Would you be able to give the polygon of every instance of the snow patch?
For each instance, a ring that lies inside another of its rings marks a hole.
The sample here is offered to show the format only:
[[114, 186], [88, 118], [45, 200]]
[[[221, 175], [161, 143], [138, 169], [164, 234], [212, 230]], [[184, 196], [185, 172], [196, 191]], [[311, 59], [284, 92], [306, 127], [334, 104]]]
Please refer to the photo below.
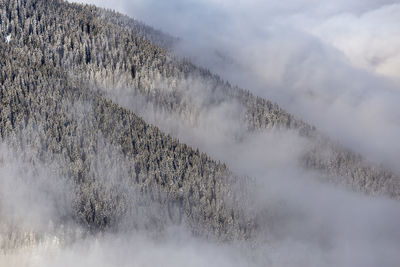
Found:
[[5, 42], [8, 43], [11, 41], [12, 38], [10, 33], [7, 37], [6, 35]]

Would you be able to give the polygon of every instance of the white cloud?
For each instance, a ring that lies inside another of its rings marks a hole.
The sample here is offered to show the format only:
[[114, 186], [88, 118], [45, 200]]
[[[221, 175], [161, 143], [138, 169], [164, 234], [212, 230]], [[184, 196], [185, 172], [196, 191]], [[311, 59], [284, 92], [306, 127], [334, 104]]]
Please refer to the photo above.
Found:
[[[329, 2], [311, 1], [268, 2], [258, 0], [235, 2], [225, 0], [183, 1], [93, 1], [89, 2], [118, 9], [186, 40], [179, 51], [237, 83], [260, 95], [277, 100], [291, 111], [307, 119], [349, 146], [378, 161], [396, 163], [399, 154], [400, 116], [398, 105], [400, 98], [398, 88], [384, 77], [377, 77], [375, 73], [389, 75], [396, 58], [396, 37], [389, 38], [390, 29], [395, 32], [396, 18], [390, 7], [397, 8], [388, 1], [333, 1]], [[253, 196], [257, 205], [247, 208], [256, 210], [259, 215], [259, 223], [266, 228], [267, 245], [255, 247], [251, 252], [231, 244], [218, 245], [187, 237], [184, 231], [176, 231], [184, 236], [183, 241], [175, 233], [163, 240], [150, 238], [143, 232], [88, 239], [59, 248], [50, 241], [50, 247], [57, 247], [54, 253], [34, 248], [33, 254], [17, 254], [12, 260], [22, 260], [41, 266], [137, 266], [149, 265], [180, 266], [246, 266], [250, 265], [293, 266], [396, 266], [400, 260], [397, 249], [400, 245], [398, 225], [400, 211], [396, 201], [367, 197], [316, 183], [312, 178], [318, 178], [318, 174], [306, 172], [295, 165], [295, 159], [306, 142], [290, 133], [257, 133], [238, 142], [235, 134], [241, 134], [239, 122], [235, 119], [236, 103], [224, 104], [202, 112], [196, 127], [178, 120], [173, 114], [149, 113], [150, 108], [144, 107], [136, 111], [150, 121], [173, 133], [187, 143], [200, 147], [214, 157], [228, 162], [235, 171], [249, 174], [257, 179], [259, 192]], [[17, 190], [5, 190], [16, 183], [15, 169], [0, 167], [0, 193], [8, 199], [0, 207], [9, 213], [16, 206], [17, 215], [28, 222], [41, 223], [41, 213], [45, 219], [53, 216], [54, 208], [45, 201], [57, 194], [57, 187], [50, 187], [44, 196], [40, 190], [37, 198], [38, 212], [21, 212], [28, 209], [26, 192], [36, 194], [38, 186], [26, 186], [27, 179], [22, 175], [22, 186]], [[367, 49], [370, 41], [378, 34], [387, 42], [372, 43], [372, 49]], [[223, 52], [221, 58], [216, 57], [215, 49]], [[385, 60], [378, 64], [370, 56]], [[118, 157], [111, 152], [111, 157], [118, 163]], [[124, 98], [128, 105], [132, 99]], [[385, 26], [375, 26], [380, 21]], [[114, 171], [120, 170], [116, 164]]]
[[359, 15], [352, 13], [345, 13], [327, 18], [322, 24], [316, 26], [311, 32], [323, 40], [332, 45], [344, 53], [350, 60], [353, 65], [357, 67], [363, 68], [369, 71], [396, 79], [400, 79], [400, 74], [398, 70], [400, 69], [400, 16], [397, 15], [400, 13], [400, 4], [393, 4], [380, 7], [380, 8], [368, 11]]

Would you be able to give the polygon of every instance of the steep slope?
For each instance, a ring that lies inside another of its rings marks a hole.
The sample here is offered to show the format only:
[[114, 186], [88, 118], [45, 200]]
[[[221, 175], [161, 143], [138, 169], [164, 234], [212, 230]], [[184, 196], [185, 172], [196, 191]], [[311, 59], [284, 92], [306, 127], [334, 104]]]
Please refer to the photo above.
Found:
[[[32, 149], [39, 160], [46, 163], [62, 158], [63, 167], [59, 170], [61, 174], [72, 178], [77, 188], [74, 218], [90, 229], [96, 230], [115, 226], [124, 215], [129, 213], [129, 196], [119, 196], [111, 177], [109, 186], [96, 178], [101, 175], [96, 166], [99, 139], [103, 138], [123, 155], [129, 179], [128, 186], [139, 186], [139, 191], [160, 204], [165, 214], [159, 214], [159, 221], [168, 220], [179, 222], [186, 219], [194, 233], [213, 234], [223, 239], [249, 238], [257, 226], [254, 218], [240, 209], [242, 198], [232, 193], [231, 186], [237, 183], [248, 183], [247, 178], [240, 178], [231, 173], [226, 166], [164, 134], [154, 126], [150, 126], [132, 112], [107, 99], [114, 89], [127, 88], [164, 111], [176, 113], [185, 120], [194, 121], [204, 107], [208, 108], [225, 102], [236, 101], [243, 109], [241, 116], [247, 132], [268, 128], [295, 129], [301, 135], [313, 141], [313, 147], [303, 153], [302, 163], [307, 167], [321, 170], [327, 174], [342, 176], [347, 184], [368, 193], [387, 194], [398, 198], [400, 191], [398, 178], [391, 173], [364, 162], [360, 156], [337, 145], [322, 136], [312, 127], [268, 101], [254, 96], [249, 92], [231, 86], [206, 70], [199, 68], [184, 60], [175, 59], [166, 49], [173, 39], [120, 15], [90, 6], [71, 4], [59, 0], [49, 1], [0, 0], [1, 52], [0, 131], [2, 139], [23, 151], [27, 148]], [[190, 90], [190, 80], [200, 80], [200, 84], [206, 84], [205, 95], [200, 99], [186, 93]]]
[[[343, 147], [317, 132], [313, 127], [281, 109], [278, 105], [253, 95], [248, 91], [233, 87], [208, 71], [197, 67], [185, 60], [178, 60], [158, 44], [168, 49], [174, 39], [121, 15], [91, 6], [84, 6], [58, 1], [47, 1], [19, 2], [5, 1], [2, 16], [2, 29], [3, 37], [11, 35], [13, 39], [10, 44], [15, 46], [35, 48], [34, 55], [44, 61], [67, 70], [71, 77], [84, 77], [90, 82], [92, 87], [106, 91], [112, 97], [116, 88], [122, 88], [137, 96], [142, 96], [145, 100], [164, 112], [175, 113], [185, 121], [196, 124], [196, 119], [203, 109], [217, 107], [224, 103], [237, 102], [242, 109], [239, 119], [243, 121], [245, 131], [250, 132], [272, 128], [293, 129], [312, 141], [312, 147], [305, 152], [300, 160], [304, 167], [319, 170], [331, 177], [342, 177], [336, 181], [348, 185], [355, 190], [373, 194], [387, 194], [395, 198], [399, 198], [400, 188], [400, 180], [398, 176], [384, 168], [364, 161], [361, 156]], [[193, 93], [193, 81], [197, 81], [201, 88]]]
[[[325, 174], [327, 179], [332, 182], [344, 184], [354, 190], [375, 195], [388, 195], [394, 198], [399, 198], [400, 190], [400, 179], [398, 175], [385, 167], [364, 160], [362, 156], [344, 147], [330, 138], [319, 133], [315, 128], [282, 109], [275, 103], [253, 95], [248, 91], [232, 86], [207, 70], [195, 66], [188, 61], [174, 58], [168, 51], [155, 47], [154, 54], [147, 58], [147, 62], [137, 61], [132, 63], [124, 60], [133, 56], [131, 52], [117, 43], [110, 50], [124, 51], [119, 61], [122, 66], [126, 64], [134, 66], [134, 72], [121, 68], [109, 71], [106, 79], [92, 78], [96, 75], [86, 74], [96, 88], [101, 88], [118, 101], [120, 92], [133, 94], [135, 98], [141, 96], [155, 107], [163, 112], [175, 113], [185, 121], [195, 125], [197, 119], [205, 109], [212, 109], [227, 103], [236, 103], [241, 111], [238, 119], [243, 121], [243, 130], [249, 134], [253, 132], [268, 129], [288, 129], [297, 131], [299, 135], [311, 141], [311, 145], [303, 154], [299, 161], [306, 168], [320, 171]], [[127, 19], [122, 15], [114, 17], [113, 26], [118, 25], [115, 21]], [[103, 71], [94, 67], [91, 71]], [[128, 38], [121, 35], [121, 39]], [[113, 89], [118, 93], [112, 93]]]
[[[1, 139], [11, 144], [19, 151], [34, 151], [34, 155], [26, 154], [27, 161], [38, 160], [46, 164], [56, 161], [64, 162], [59, 173], [73, 179], [78, 191], [75, 202], [75, 213], [70, 215], [93, 231], [109, 227], [116, 227], [121, 218], [137, 207], [132, 207], [128, 196], [120, 195], [121, 191], [116, 189], [119, 177], [104, 177], [106, 181], [98, 179], [102, 174], [96, 163], [101, 152], [97, 145], [101, 137], [121, 152], [123, 158], [127, 163], [128, 186], [136, 186], [145, 197], [161, 204], [163, 213], [145, 227], [161, 228], [165, 225], [165, 220], [180, 224], [183, 220], [189, 225], [194, 233], [213, 234], [224, 239], [238, 237], [245, 238], [249, 236], [251, 228], [240, 212], [230, 194], [230, 185], [237, 179], [224, 165], [211, 160], [208, 156], [192, 149], [172, 138], [162, 133], [156, 128], [147, 124], [132, 113], [104, 98], [101, 94], [88, 89], [88, 84], [81, 79], [71, 79], [66, 71], [53, 58], [54, 54], [48, 53], [42, 54], [46, 46], [10, 44], [1, 43], [0, 97], [1, 101], [0, 120]], [[119, 163], [103, 161], [99, 164], [108, 164], [110, 168]], [[38, 43], [44, 40], [38, 38]]]

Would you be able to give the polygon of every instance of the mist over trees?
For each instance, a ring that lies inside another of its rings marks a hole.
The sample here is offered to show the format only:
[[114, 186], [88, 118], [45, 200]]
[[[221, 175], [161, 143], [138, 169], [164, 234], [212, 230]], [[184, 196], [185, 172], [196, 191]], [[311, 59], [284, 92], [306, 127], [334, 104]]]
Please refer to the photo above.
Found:
[[[9, 44], [2, 43], [1, 57], [6, 59], [1, 72], [2, 89], [1, 132], [2, 139], [12, 143], [20, 152], [30, 148], [37, 152], [37, 159], [43, 162], [51, 162], [60, 157], [64, 162], [59, 173], [72, 178], [77, 186], [76, 218], [92, 230], [100, 230], [115, 224], [127, 211], [130, 202], [112, 188], [106, 188], [101, 182], [111, 183], [121, 175], [107, 177], [104, 181], [98, 181], [101, 174], [95, 160], [103, 151], [98, 151], [97, 144], [100, 135], [121, 150], [124, 160], [128, 161], [126, 175], [130, 176], [129, 183], [138, 185], [141, 192], [157, 202], [165, 203], [165, 215], [158, 216], [180, 222], [183, 217], [189, 217], [195, 233], [207, 231], [225, 238], [230, 238], [249, 235], [250, 228], [244, 218], [240, 218], [238, 210], [226, 206], [224, 199], [228, 193], [230, 180], [238, 179], [223, 164], [213, 161], [205, 154], [181, 144], [176, 140], [160, 132], [157, 128], [149, 125], [132, 113], [119, 107], [94, 90], [82, 77], [74, 78], [74, 72], [83, 72], [90, 77], [97, 75], [114, 79], [112, 72], [127, 72], [132, 78], [134, 70], [141, 74], [150, 55], [154, 56], [155, 48], [138, 33], [135, 39], [131, 33], [132, 43], [144, 48], [143, 52], [133, 58], [137, 67], [132, 63], [126, 62], [120, 63], [121, 55], [115, 48], [110, 54], [96, 52], [96, 45], [90, 45], [96, 39], [90, 33], [96, 33], [96, 25], [89, 24], [81, 13], [76, 11], [77, 7], [58, 2], [48, 2], [40, 1], [24, 5], [20, 2], [10, 2], [7, 7], [15, 5], [15, 11], [6, 9], [7, 16], [13, 21], [14, 15], [18, 23], [25, 16], [29, 22], [21, 21], [21, 27], [27, 31], [19, 34], [20, 29], [13, 27], [10, 33], [14, 36], [14, 42]], [[57, 23], [46, 20], [51, 17], [42, 12], [62, 12], [71, 11], [71, 15], [62, 13], [57, 18], [69, 17], [69, 34], [63, 34]], [[123, 40], [110, 31], [110, 47]], [[30, 16], [36, 16], [38, 25], [30, 23]], [[100, 66], [107, 66], [102, 73], [93, 71]], [[119, 162], [113, 162], [109, 159], [104, 162], [112, 167]], [[153, 220], [160, 228], [163, 224], [158, 220]], [[27, 35], [26, 40], [18, 39], [18, 35], [23, 36]], [[107, 41], [99, 39], [99, 43], [107, 45]], [[181, 209], [175, 214], [172, 210], [177, 207]], [[109, 51], [105, 46], [98, 51]], [[48, 39], [54, 46], [47, 46]], [[78, 23], [73, 24], [75, 16]], [[87, 40], [82, 39], [85, 32]], [[43, 40], [40, 35], [47, 35]]]
[[[70, 180], [72, 193], [71, 208], [59, 215], [59, 221], [72, 221], [90, 233], [123, 229], [144, 229], [150, 231], [160, 231], [168, 225], [185, 225], [194, 235], [220, 240], [253, 240], [264, 229], [257, 219], [265, 215], [245, 209], [247, 196], [252, 194], [254, 184], [251, 177], [236, 174], [225, 164], [212, 159], [205, 153], [189, 146], [149, 124], [133, 112], [134, 108], [124, 107], [112, 98], [122, 88], [163, 112], [174, 114], [183, 120], [195, 124], [202, 110], [233, 102], [240, 107], [239, 119], [244, 135], [263, 131], [290, 130], [309, 143], [298, 160], [302, 168], [319, 171], [324, 179], [336, 184], [342, 184], [354, 190], [373, 195], [386, 195], [398, 199], [400, 194], [400, 179], [386, 167], [367, 162], [360, 156], [318, 132], [315, 128], [282, 109], [275, 103], [256, 96], [245, 90], [231, 85], [209, 71], [194, 65], [185, 59], [176, 57], [168, 50], [176, 39], [118, 13], [88, 5], [71, 4], [60, 0], [0, 0], [0, 140], [19, 153], [19, 160], [30, 166], [57, 164], [56, 175]], [[190, 94], [191, 81], [199, 81], [205, 87]], [[2, 239], [1, 248], [12, 242], [14, 237]]]

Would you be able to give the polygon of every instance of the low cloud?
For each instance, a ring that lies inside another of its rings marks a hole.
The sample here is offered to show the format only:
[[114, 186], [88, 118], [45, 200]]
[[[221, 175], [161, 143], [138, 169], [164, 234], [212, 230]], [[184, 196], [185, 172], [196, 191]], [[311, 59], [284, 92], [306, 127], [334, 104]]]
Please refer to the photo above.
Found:
[[221, 0], [163, 1], [120, 0], [113, 4], [103, 1], [89, 0], [84, 2], [112, 8], [139, 19], [170, 34], [180, 37], [182, 41], [175, 49], [176, 53], [190, 58], [196, 63], [210, 69], [232, 83], [247, 89], [258, 95], [277, 102], [287, 110], [316, 126], [320, 130], [373, 161], [395, 168], [400, 149], [396, 140], [400, 133], [400, 112], [396, 105], [400, 100], [400, 89], [398, 72], [399, 62], [399, 4], [395, 1], [362, 1], [358, 0], [324, 3], [308, 0], [279, 3], [255, 0], [236, 3]]
[[[395, 200], [367, 196], [322, 183], [320, 173], [307, 171], [298, 166], [297, 159], [309, 142], [291, 131], [245, 133], [238, 117], [242, 114], [238, 103], [226, 101], [210, 107], [207, 86], [198, 80], [180, 81], [183, 86], [189, 81], [192, 89], [185, 97], [194, 99], [198, 112], [183, 118], [176, 114], [157, 109], [132, 92], [130, 88], [109, 90], [109, 97], [137, 113], [166, 132], [228, 164], [235, 172], [253, 177], [256, 188], [252, 188], [251, 205], [243, 204], [248, 211], [256, 215], [259, 237], [250, 243], [244, 242], [218, 244], [193, 237], [183, 228], [171, 225], [161, 236], [152, 236], [142, 229], [124, 231], [78, 239], [66, 244], [55, 242], [53, 237], [60, 238], [57, 233], [40, 242], [5, 255], [0, 261], [1, 265], [56, 266], [228, 266], [397, 266], [400, 260], [397, 249], [400, 245], [398, 226], [400, 210]], [[386, 43], [379, 43], [370, 51], [365, 43], [376, 37], [368, 23], [384, 21], [394, 14], [387, 10], [397, 9], [392, 1], [338, 1], [323, 5], [313, 1], [271, 3], [253, 0], [234, 4], [228, 1], [122, 1], [114, 3], [93, 0], [93, 3], [115, 8], [184, 39], [176, 51], [213, 70], [225, 78], [251, 90], [255, 93], [277, 101], [290, 111], [318, 126], [322, 130], [373, 160], [394, 166], [400, 148], [396, 140], [400, 133], [398, 103], [399, 97], [395, 78], [389, 70], [393, 67], [391, 52], [397, 41], [391, 39]], [[47, 186], [44, 194], [39, 186], [30, 186], [32, 178], [29, 173], [18, 173], [16, 181], [15, 171], [21, 163], [12, 163], [0, 168], [2, 188], [20, 188], [2, 193], [1, 211], [11, 214], [15, 207], [19, 218], [31, 225], [44, 225], [58, 216], [53, 207], [53, 197], [60, 193], [58, 184], [47, 184], [48, 179], [56, 181], [60, 179], [47, 174], [36, 180]], [[125, 185], [108, 180], [108, 174], [124, 178], [125, 163], [119, 160], [118, 149], [101, 143], [107, 154], [99, 154], [98, 165], [111, 161], [111, 168], [101, 168], [99, 180], [108, 184], [114, 193], [131, 194]], [[33, 213], [25, 212], [29, 207], [26, 195], [38, 190], [37, 203], [41, 208]], [[353, 47], [354, 42], [341, 41], [347, 34], [354, 35], [361, 28], [368, 32], [359, 36], [360, 44]], [[146, 223], [146, 216], [161, 210], [157, 204], [150, 205], [141, 215], [140, 221]], [[369, 51], [383, 61], [370, 61]], [[343, 25], [343, 16], [353, 26], [346, 29]], [[5, 159], [12, 153], [5, 149]], [[326, 33], [335, 28], [339, 33]], [[69, 207], [71, 202], [65, 200], [65, 207]]]
[[[178, 86], [177, 90], [183, 92], [183, 98], [188, 99], [196, 98], [190, 102], [196, 112], [188, 116], [167, 111], [148, 102], [141, 96], [136, 94], [133, 88], [114, 88], [106, 91], [109, 97], [123, 106], [134, 111], [150, 123], [155, 125], [184, 142], [205, 151], [215, 159], [226, 162], [231, 169], [238, 173], [251, 176], [256, 186], [249, 189], [248, 201], [244, 202], [242, 207], [250, 214], [256, 214], [257, 235], [255, 247], [251, 247], [253, 253], [241, 255], [248, 265], [253, 264], [260, 266], [267, 264], [274, 266], [350, 266], [359, 265], [376, 266], [384, 263], [388, 266], [395, 266], [399, 259], [395, 248], [400, 245], [400, 236], [396, 224], [399, 218], [399, 209], [396, 201], [383, 198], [376, 198], [349, 191], [343, 188], [325, 184], [321, 173], [305, 170], [299, 166], [298, 159], [309, 146], [308, 140], [299, 136], [295, 132], [278, 130], [263, 131], [251, 133], [245, 132], [240, 120], [240, 105], [234, 102], [224, 101], [214, 105], [210, 105], [213, 96], [206, 83], [202, 83], [200, 79], [190, 79], [190, 81], [177, 81]], [[239, 252], [248, 251], [249, 243], [239, 243]], [[233, 257], [236, 253], [237, 244], [227, 244]], [[208, 254], [202, 251], [200, 257], [209, 258]], [[190, 90], [185, 89], [190, 83]], [[199, 262], [194, 261], [193, 267]], [[239, 191], [245, 189], [240, 186]], [[161, 84], [156, 88], [162, 88]]]
[[[17, 180], [14, 171], [30, 166], [10, 158], [11, 150], [3, 150], [9, 158], [6, 169], [3, 161], [0, 169], [4, 191], [12, 186], [19, 190], [8, 190], [1, 202], [2, 222], [11, 214], [17, 214], [20, 222], [37, 232], [41, 230], [40, 238], [11, 250], [1, 250], [0, 265], [11, 266], [98, 266], [103, 267], [116, 266], [263, 266], [267, 264], [273, 266], [375, 266], [379, 265], [396, 266], [400, 260], [397, 249], [400, 245], [400, 235], [397, 224], [400, 218], [400, 209], [396, 201], [383, 198], [373, 198], [318, 182], [320, 174], [304, 170], [295, 164], [296, 151], [307, 144], [290, 132], [277, 133], [259, 133], [239, 142], [231, 143], [227, 151], [218, 152], [223, 143], [216, 143], [212, 153], [230, 163], [236, 171], [249, 173], [255, 178], [256, 188], [252, 189], [251, 201], [242, 205], [249, 213], [256, 214], [257, 234], [255, 240], [217, 243], [192, 236], [183, 225], [166, 225], [163, 231], [156, 234], [143, 228], [132, 228], [126, 223], [117, 232], [92, 235], [79, 234], [81, 228], [73, 224], [66, 225], [63, 231], [49, 231], [48, 221], [57, 222], [59, 212], [70, 210], [54, 206], [57, 202], [53, 198], [69, 188], [62, 183], [60, 188], [57, 176], [49, 175], [46, 166], [39, 176], [32, 177], [30, 172], [20, 173]], [[115, 180], [105, 178], [115, 175], [119, 176], [125, 165], [121, 162], [115, 149], [103, 144], [99, 152], [106, 152], [104, 156], [99, 156], [97, 164], [106, 166], [110, 160], [116, 160], [109, 172], [102, 168], [104, 177], [99, 177], [99, 181], [112, 188], [115, 193], [123, 195], [128, 192], [135, 194], [125, 185], [114, 185]], [[161, 212], [159, 203], [149, 203], [140, 213], [127, 214], [126, 222], [138, 221], [145, 222]], [[71, 201], [67, 199], [61, 206], [70, 207]], [[136, 196], [128, 201], [134, 207]], [[20, 236], [29, 240], [29, 234]], [[178, 132], [184, 129], [181, 124]], [[192, 137], [185, 132], [186, 138]], [[32, 186], [37, 181], [39, 186]]]

